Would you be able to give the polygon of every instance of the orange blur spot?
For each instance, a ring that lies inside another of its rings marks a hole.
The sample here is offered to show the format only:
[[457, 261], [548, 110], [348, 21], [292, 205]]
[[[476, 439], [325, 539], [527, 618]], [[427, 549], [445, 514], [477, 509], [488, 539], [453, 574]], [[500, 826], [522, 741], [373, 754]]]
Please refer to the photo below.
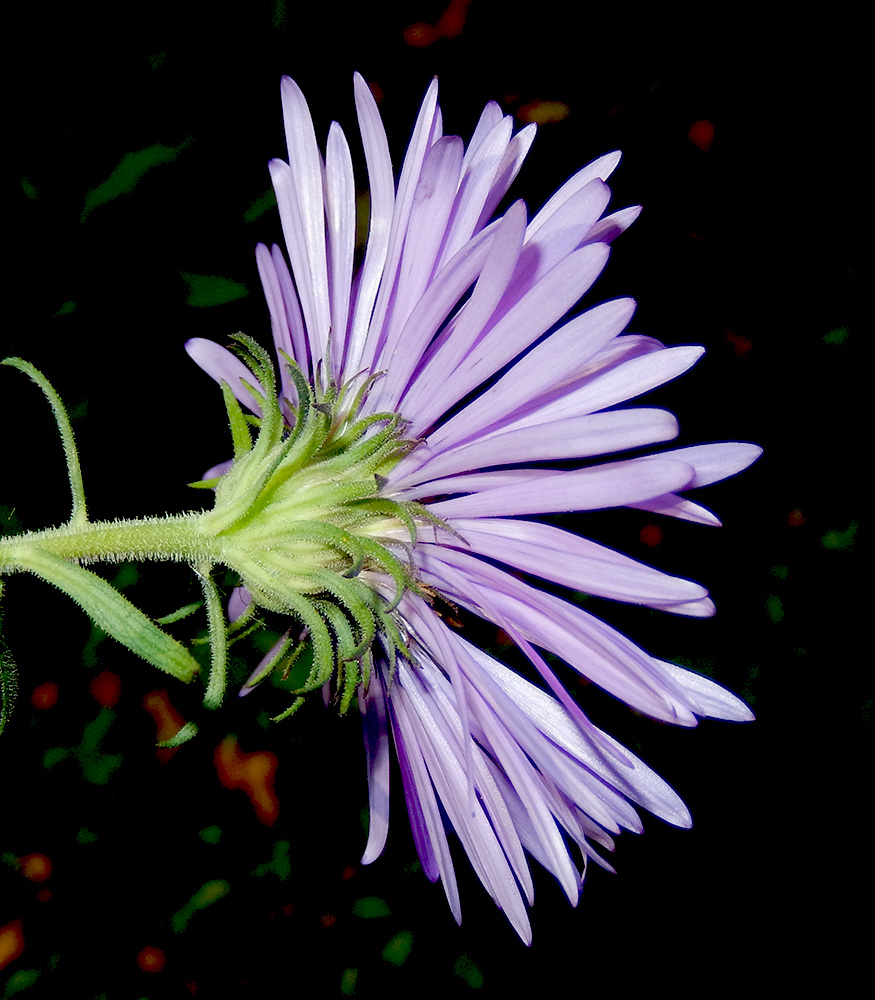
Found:
[[165, 966], [167, 961], [165, 952], [161, 949], [153, 946], [145, 946], [139, 953], [137, 957], [137, 962], [141, 970], [148, 973], [156, 973], [161, 971]]
[[[151, 715], [156, 727], [156, 742], [161, 742], [172, 738], [182, 727], [185, 721], [182, 715], [171, 702], [167, 690], [159, 689], [147, 693], [143, 700], [143, 707]], [[161, 761], [165, 762], [173, 756], [179, 748], [157, 748], [156, 755]]]
[[714, 126], [708, 119], [703, 119], [694, 123], [690, 128], [688, 132], [688, 136], [691, 142], [700, 149], [705, 152], [709, 150], [714, 137]]
[[219, 743], [214, 754], [214, 763], [220, 781], [225, 788], [240, 789], [247, 794], [260, 821], [269, 827], [275, 822], [279, 812], [279, 802], [274, 789], [274, 780], [278, 762], [276, 755], [269, 751], [242, 752], [235, 736], [228, 736]]
[[571, 113], [568, 105], [562, 101], [546, 100], [536, 98], [522, 105], [517, 112], [517, 116], [520, 121], [527, 124], [534, 123], [541, 125], [550, 124], [562, 121]]
[[47, 710], [52, 708], [57, 704], [59, 688], [57, 684], [49, 681], [39, 685], [33, 689], [31, 700], [35, 708], [39, 710]]
[[20, 956], [24, 948], [24, 939], [21, 919], [15, 919], [0, 927], [0, 971]]
[[647, 524], [639, 532], [639, 540], [645, 545], [649, 547], [655, 547], [661, 543], [663, 536], [663, 531], [658, 525], [652, 524]]
[[787, 515], [787, 523], [789, 527], [801, 527], [805, 522], [805, 518], [801, 509], [796, 508]]
[[19, 869], [27, 880], [34, 882], [44, 882], [49, 878], [52, 872], [52, 862], [47, 856], [41, 853], [33, 853], [18, 858]]
[[120, 698], [121, 678], [113, 672], [107, 669], [93, 678], [89, 686], [90, 693], [102, 707], [110, 708], [116, 705]]
[[323, 929], [331, 928], [335, 924], [337, 919], [335, 914], [324, 914], [320, 919], [320, 923]]
[[436, 23], [417, 22], [404, 29], [403, 36], [405, 43], [413, 47], [425, 47], [432, 44], [441, 38], [455, 38], [461, 34], [465, 26], [470, 0], [451, 0]]

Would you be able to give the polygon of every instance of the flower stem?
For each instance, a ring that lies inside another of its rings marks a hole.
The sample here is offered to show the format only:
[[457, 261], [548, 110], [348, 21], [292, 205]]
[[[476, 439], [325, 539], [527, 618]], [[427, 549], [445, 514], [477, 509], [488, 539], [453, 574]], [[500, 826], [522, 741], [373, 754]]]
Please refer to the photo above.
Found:
[[198, 565], [214, 563], [220, 556], [220, 541], [201, 526], [202, 513], [191, 512], [187, 514], [151, 518], [85, 523], [69, 523], [60, 527], [46, 529], [0, 539], [0, 573], [16, 571], [22, 567], [15, 554], [24, 547], [36, 547], [65, 559], [86, 563], [101, 561], [115, 562], [133, 560], [183, 561]]

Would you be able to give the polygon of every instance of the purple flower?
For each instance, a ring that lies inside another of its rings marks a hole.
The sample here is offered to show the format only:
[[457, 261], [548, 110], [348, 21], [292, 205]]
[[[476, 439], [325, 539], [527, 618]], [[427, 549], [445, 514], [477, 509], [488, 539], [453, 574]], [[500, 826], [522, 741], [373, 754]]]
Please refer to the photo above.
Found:
[[[493, 219], [535, 136], [532, 125], [512, 136], [512, 120], [488, 103], [469, 143], [443, 134], [436, 82], [427, 89], [396, 186], [384, 127], [369, 87], [356, 75], [355, 97], [370, 186], [370, 228], [361, 266], [355, 271], [356, 196], [349, 148], [339, 125], [332, 123], [323, 159], [303, 93], [288, 77], [281, 86], [290, 161], [270, 164], [292, 272], [278, 247], [256, 249], [278, 355], [295, 359], [317, 398], [330, 399], [336, 424], [400, 414], [407, 442], [371, 479], [374, 498], [366, 526], [350, 519], [343, 530], [372, 546], [344, 575], [376, 595], [362, 625], [340, 588], [298, 585], [326, 621], [338, 663], [359, 663], [356, 687], [364, 727], [371, 817], [365, 864], [383, 851], [389, 823], [390, 747], [394, 745], [417, 851], [428, 878], [441, 880], [456, 921], [462, 916], [446, 826], [451, 825], [485, 887], [524, 941], [532, 940], [527, 908], [533, 893], [526, 852], [553, 873], [574, 905], [589, 859], [610, 869], [595, 847], [612, 850], [615, 833], [642, 830], [635, 804], [678, 826], [690, 826], [690, 814], [675, 792], [639, 759], [592, 724], [539, 653], [544, 649], [636, 710], [661, 721], [692, 727], [703, 716], [746, 722], [753, 715], [737, 697], [698, 674], [655, 658], [577, 605], [538, 588], [532, 577], [594, 595], [700, 618], [715, 611], [704, 586], [666, 574], [532, 516], [626, 506], [706, 524], [720, 524], [712, 513], [680, 494], [738, 473], [758, 457], [760, 448], [740, 443], [707, 444], [610, 461], [609, 456], [669, 441], [679, 433], [675, 417], [664, 409], [622, 405], [688, 370], [704, 352], [698, 347], [666, 347], [650, 337], [623, 333], [635, 309], [632, 299], [609, 300], [563, 323], [563, 316], [592, 287], [608, 260], [610, 243], [638, 216], [637, 207], [606, 215], [610, 192], [606, 182], [621, 154], [604, 155], [569, 179], [530, 222], [520, 200]], [[463, 607], [501, 628], [525, 653], [551, 694], [477, 648], [438, 611]], [[261, 411], [251, 372], [222, 347], [198, 339], [187, 344], [192, 357], [258, 415]], [[302, 389], [291, 366], [281, 363], [281, 402], [288, 425], [301, 420]], [[344, 615], [359, 623], [369, 648], [349, 651]], [[377, 542], [404, 566], [404, 586], [374, 551]], [[571, 472], [546, 464], [579, 460]], [[235, 597], [237, 614], [250, 598]]]

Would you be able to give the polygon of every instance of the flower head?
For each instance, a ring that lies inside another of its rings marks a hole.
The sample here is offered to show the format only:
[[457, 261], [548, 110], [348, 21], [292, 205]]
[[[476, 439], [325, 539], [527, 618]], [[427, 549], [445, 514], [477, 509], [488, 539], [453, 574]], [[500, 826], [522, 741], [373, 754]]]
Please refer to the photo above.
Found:
[[[371, 818], [365, 863], [381, 854], [389, 825], [390, 746], [395, 749], [417, 851], [428, 878], [441, 880], [455, 918], [462, 918], [446, 825], [452, 826], [483, 884], [526, 942], [532, 937], [526, 907], [534, 895], [526, 853], [552, 872], [575, 904], [588, 859], [610, 868], [597, 852], [623, 829], [641, 831], [635, 804], [679, 826], [690, 825], [689, 813], [675, 792], [641, 761], [590, 722], [538, 651], [544, 649], [642, 714], [688, 727], [704, 716], [742, 721], [753, 717], [742, 701], [704, 677], [655, 658], [582, 608], [538, 587], [533, 577], [586, 593], [690, 616], [709, 616], [714, 610], [704, 586], [663, 573], [533, 516], [625, 506], [716, 525], [715, 515], [680, 494], [740, 472], [761, 449], [740, 443], [709, 444], [610, 460], [609, 456], [669, 441], [679, 433], [675, 416], [662, 409], [622, 405], [688, 370], [703, 353], [698, 347], [666, 347], [651, 338], [624, 332], [635, 307], [630, 298], [606, 302], [563, 322], [563, 316], [596, 281], [609, 256], [609, 243], [638, 216], [636, 207], [605, 215], [617, 153], [605, 155], [576, 173], [531, 220], [522, 201], [492, 218], [532, 144], [534, 126], [512, 135], [512, 121], [488, 103], [469, 143], [443, 134], [436, 82], [426, 92], [396, 186], [386, 136], [372, 93], [356, 75], [355, 98], [370, 187], [370, 228], [361, 264], [356, 270], [356, 194], [349, 148], [340, 126], [332, 123], [323, 159], [303, 93], [288, 77], [281, 85], [290, 161], [270, 163], [291, 270], [280, 248], [257, 247], [257, 262], [269, 308], [282, 381], [275, 387], [269, 360], [250, 341], [241, 342], [244, 361], [206, 340], [189, 341], [188, 352], [224, 386], [235, 433], [235, 460], [219, 472], [213, 527], [226, 540], [223, 561], [239, 570], [244, 589], [234, 595], [232, 615], [253, 604], [288, 613], [298, 622], [255, 672], [246, 690], [288, 659], [293, 635], [313, 647], [313, 668], [300, 694], [319, 685], [344, 708], [357, 696], [364, 727]], [[448, 605], [471, 612], [501, 628], [527, 656], [550, 693], [471, 644], [439, 611]], [[262, 420], [253, 444], [235, 398]]]

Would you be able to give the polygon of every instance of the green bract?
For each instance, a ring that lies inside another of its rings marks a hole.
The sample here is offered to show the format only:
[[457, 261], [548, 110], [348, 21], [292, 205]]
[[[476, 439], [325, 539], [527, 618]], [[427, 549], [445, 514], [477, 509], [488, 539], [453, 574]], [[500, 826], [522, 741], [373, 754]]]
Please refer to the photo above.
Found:
[[[407, 648], [392, 614], [406, 589], [417, 586], [406, 563], [394, 555], [399, 527], [405, 527], [412, 544], [416, 539], [416, 522], [427, 517], [420, 506], [379, 497], [382, 480], [415, 443], [404, 440], [402, 419], [394, 412], [357, 416], [370, 382], [352, 394], [352, 386], [330, 386], [320, 394], [309, 385], [295, 362], [285, 357], [297, 394], [297, 406], [289, 404], [291, 427], [284, 419], [277, 396], [274, 370], [268, 355], [251, 339], [237, 335], [236, 349], [258, 381], [245, 386], [263, 412], [260, 421], [245, 417], [226, 382], [223, 388], [234, 444], [234, 463], [223, 476], [206, 484], [215, 486], [215, 507], [201, 518], [202, 527], [220, 543], [216, 560], [235, 570], [257, 606], [298, 617], [313, 649], [313, 666], [301, 693], [320, 687], [334, 676], [341, 710], [345, 712], [360, 681], [367, 682], [372, 662], [371, 646], [378, 637], [390, 657]], [[287, 665], [301, 652], [290, 641], [252, 682], [258, 682], [280, 663]], [[369, 575], [375, 572], [393, 584], [394, 595], [388, 599], [379, 595]], [[250, 421], [260, 426], [253, 444], [249, 431]]]

